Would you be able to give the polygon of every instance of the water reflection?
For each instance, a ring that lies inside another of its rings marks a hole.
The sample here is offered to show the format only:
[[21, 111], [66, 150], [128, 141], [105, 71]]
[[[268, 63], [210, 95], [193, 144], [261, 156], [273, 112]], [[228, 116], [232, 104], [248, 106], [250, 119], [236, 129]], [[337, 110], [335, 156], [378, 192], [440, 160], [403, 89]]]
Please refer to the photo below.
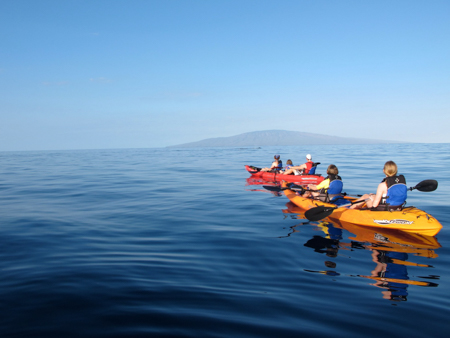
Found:
[[251, 177], [246, 179], [246, 186], [257, 186], [250, 189], [246, 189], [246, 190], [253, 191], [258, 191], [268, 193], [270, 193], [276, 196], [280, 196], [285, 195], [280, 191], [270, 191], [262, 187], [262, 185], [273, 186], [279, 186], [279, 183], [271, 181], [264, 180], [260, 178], [255, 178]]
[[313, 238], [307, 241], [304, 245], [307, 247], [313, 248], [315, 252], [324, 253], [329, 257], [336, 257], [338, 253], [340, 240], [342, 240], [342, 230], [338, 228], [333, 227], [331, 223], [323, 222], [314, 225], [324, 232], [325, 236], [313, 236]]
[[[435, 287], [439, 285], [433, 282], [413, 279], [408, 276], [408, 267], [433, 268], [427, 264], [421, 264], [409, 261], [409, 256], [432, 258], [438, 257], [435, 250], [441, 247], [436, 238], [434, 237], [411, 233], [393, 229], [387, 229], [373, 228], [341, 222], [304, 222], [292, 227], [288, 236], [297, 231], [298, 227], [307, 223], [321, 231], [321, 235], [316, 235], [306, 241], [304, 246], [312, 249], [317, 253], [326, 255], [327, 259], [324, 263], [326, 269], [312, 270], [304, 269], [304, 271], [332, 276], [338, 276], [342, 275], [373, 280], [370, 284], [381, 289], [382, 298], [394, 301], [406, 301], [408, 297], [408, 286], [413, 285], [427, 287]], [[374, 266], [368, 267], [366, 271], [356, 275], [337, 270], [337, 264], [334, 259], [338, 256], [339, 250], [345, 250], [349, 259], [356, 254], [356, 250], [371, 250], [370, 261]], [[283, 212], [293, 218], [300, 219], [305, 219], [302, 209], [289, 202]], [[439, 279], [439, 276], [431, 275], [418, 277], [424, 279]]]

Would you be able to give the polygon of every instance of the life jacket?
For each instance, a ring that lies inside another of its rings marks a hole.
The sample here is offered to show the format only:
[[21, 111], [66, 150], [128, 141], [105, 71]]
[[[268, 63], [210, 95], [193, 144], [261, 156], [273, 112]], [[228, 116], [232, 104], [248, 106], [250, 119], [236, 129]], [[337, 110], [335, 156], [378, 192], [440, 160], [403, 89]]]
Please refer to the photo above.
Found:
[[281, 170], [283, 167], [282, 160], [278, 160], [278, 166], [274, 169], [278, 170]]
[[406, 185], [406, 181], [403, 175], [387, 177], [381, 182], [385, 182], [387, 186], [387, 194], [383, 204], [387, 204], [391, 206], [400, 206], [404, 204], [407, 198], [407, 191], [408, 189]]
[[285, 170], [287, 170], [294, 166], [294, 165], [287, 164], [285, 168]]
[[328, 189], [321, 189], [318, 199], [327, 202], [332, 203], [338, 205], [345, 204], [349, 203], [345, 200], [337, 202], [341, 196], [342, 191], [343, 187], [343, 183], [341, 178], [339, 175], [335, 175], [331, 174], [326, 177], [325, 180], [328, 179], [330, 181]]
[[341, 177], [338, 175], [330, 175], [327, 177], [330, 181], [330, 183], [327, 192], [329, 196], [332, 195], [338, 195], [342, 193], [343, 185], [343, 183]]
[[314, 163], [315, 162], [309, 161], [308, 161], [305, 163], [306, 167], [304, 170], [304, 174], [308, 174], [312, 167], [313, 167]]
[[273, 172], [277, 173], [278, 171], [283, 169], [282, 160], [278, 160], [278, 165], [269, 171], [270, 172], [275, 173]]

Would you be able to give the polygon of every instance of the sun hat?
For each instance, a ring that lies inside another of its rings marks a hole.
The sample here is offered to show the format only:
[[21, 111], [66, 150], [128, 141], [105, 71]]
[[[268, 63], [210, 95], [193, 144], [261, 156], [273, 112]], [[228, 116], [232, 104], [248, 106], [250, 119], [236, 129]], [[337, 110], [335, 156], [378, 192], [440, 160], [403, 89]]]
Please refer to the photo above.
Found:
[[310, 154], [307, 154], [306, 157], [308, 160], [311, 160], [312, 158]]

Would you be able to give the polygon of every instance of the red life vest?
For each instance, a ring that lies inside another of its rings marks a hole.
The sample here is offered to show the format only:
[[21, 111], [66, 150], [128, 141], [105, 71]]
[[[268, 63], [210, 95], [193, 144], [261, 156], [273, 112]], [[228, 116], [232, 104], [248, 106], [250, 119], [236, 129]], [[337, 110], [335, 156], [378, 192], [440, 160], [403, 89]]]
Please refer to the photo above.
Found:
[[304, 171], [305, 174], [308, 174], [314, 163], [313, 161], [308, 161], [304, 164], [306, 165], [306, 169]]

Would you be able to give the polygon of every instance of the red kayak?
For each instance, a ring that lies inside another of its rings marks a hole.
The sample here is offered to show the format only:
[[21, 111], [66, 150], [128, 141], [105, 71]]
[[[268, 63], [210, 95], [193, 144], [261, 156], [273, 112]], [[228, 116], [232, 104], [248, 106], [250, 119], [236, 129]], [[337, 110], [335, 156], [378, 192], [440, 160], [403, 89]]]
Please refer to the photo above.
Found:
[[310, 174], [294, 175], [287, 175], [279, 174], [275, 172], [262, 172], [261, 169], [253, 166], [246, 165], [245, 167], [248, 172], [255, 178], [259, 178], [263, 179], [267, 181], [281, 181], [294, 182], [300, 184], [318, 184], [324, 180], [324, 177], [319, 174], [315, 174], [311, 175]]

